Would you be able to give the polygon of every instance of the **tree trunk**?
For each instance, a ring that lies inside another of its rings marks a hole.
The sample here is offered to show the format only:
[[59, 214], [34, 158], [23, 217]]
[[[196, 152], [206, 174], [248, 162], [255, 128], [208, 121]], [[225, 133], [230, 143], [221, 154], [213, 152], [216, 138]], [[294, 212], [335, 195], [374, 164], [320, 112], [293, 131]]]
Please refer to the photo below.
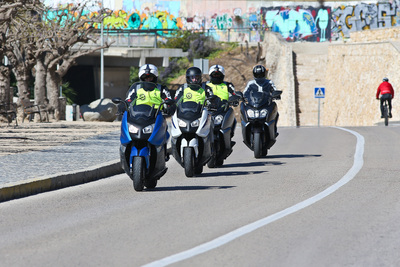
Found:
[[60, 116], [60, 111], [59, 100], [60, 94], [59, 89], [61, 85], [61, 79], [57, 73], [55, 68], [51, 69], [47, 70], [46, 80], [47, 90], [47, 94], [49, 101], [49, 105], [54, 112], [54, 117], [57, 121], [61, 119]]
[[[35, 79], [34, 96], [35, 104], [42, 105], [42, 106], [46, 104], [46, 69], [42, 59], [38, 59], [36, 66]], [[35, 116], [35, 122], [37, 122], [39, 117], [36, 113]]]
[[44, 64], [42, 60], [38, 60], [36, 66], [35, 80], [34, 95], [35, 104], [43, 105], [45, 104], [46, 94], [46, 69]]
[[12, 102], [12, 99], [10, 87], [10, 72], [9, 67], [2, 65], [0, 67], [0, 101], [9, 104]]
[[30, 70], [27, 70], [24, 66], [20, 66], [22, 67], [13, 68], [13, 72], [15, 76], [17, 81], [18, 93], [19, 101], [18, 99], [18, 104], [20, 104], [21, 99], [24, 95], [24, 92], [29, 92], [28, 83], [30, 78], [29, 73]]

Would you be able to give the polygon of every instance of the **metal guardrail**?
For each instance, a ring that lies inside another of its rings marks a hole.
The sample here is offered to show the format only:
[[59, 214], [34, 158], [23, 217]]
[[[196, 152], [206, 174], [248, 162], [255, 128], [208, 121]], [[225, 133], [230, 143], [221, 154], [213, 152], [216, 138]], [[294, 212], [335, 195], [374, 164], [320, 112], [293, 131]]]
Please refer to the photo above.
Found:
[[[157, 48], [157, 43], [161, 41], [165, 41], [169, 38], [176, 37], [183, 30], [175, 29], [160, 29], [138, 30], [121, 30], [108, 29], [104, 30], [104, 39], [109, 43], [113, 42], [115, 46], [124, 47], [140, 47]], [[259, 42], [264, 40], [264, 32], [269, 29], [261, 28], [263, 29], [243, 28], [231, 28], [233, 29], [219, 30], [212, 29], [204, 30], [195, 30], [191, 32], [201, 33], [213, 37], [216, 41], [231, 42]], [[94, 33], [100, 35], [100, 29]]]

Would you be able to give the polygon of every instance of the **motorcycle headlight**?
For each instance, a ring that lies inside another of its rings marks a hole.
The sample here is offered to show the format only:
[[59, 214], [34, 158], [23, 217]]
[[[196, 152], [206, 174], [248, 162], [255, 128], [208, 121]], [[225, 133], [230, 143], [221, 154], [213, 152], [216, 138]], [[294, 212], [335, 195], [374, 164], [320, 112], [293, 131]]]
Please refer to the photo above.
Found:
[[147, 126], [144, 128], [142, 129], [144, 130], [142, 130], [144, 134], [147, 134], [152, 133], [154, 125], [155, 124]]
[[138, 128], [131, 124], [129, 124], [128, 130], [130, 133], [137, 134], [139, 130]]
[[178, 119], [178, 123], [179, 127], [186, 127], [187, 125], [187, 123], [185, 121]]
[[256, 117], [255, 116], [254, 110], [250, 109], [248, 109], [247, 112], [247, 116], [252, 119]]
[[200, 120], [198, 119], [194, 121], [192, 121], [190, 125], [192, 126], [190, 127], [198, 127], [200, 123]]
[[214, 119], [214, 124], [216, 125], [220, 125], [222, 123], [223, 117], [222, 115], [217, 115]]
[[260, 112], [260, 118], [265, 118], [266, 117], [268, 113], [267, 109], [262, 109]]

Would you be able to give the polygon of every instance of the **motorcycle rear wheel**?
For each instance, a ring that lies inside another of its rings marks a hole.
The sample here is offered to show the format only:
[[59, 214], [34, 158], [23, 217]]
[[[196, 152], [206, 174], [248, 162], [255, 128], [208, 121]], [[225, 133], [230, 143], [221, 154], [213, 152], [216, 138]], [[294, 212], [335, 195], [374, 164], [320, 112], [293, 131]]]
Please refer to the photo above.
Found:
[[133, 162], [132, 174], [133, 186], [136, 192], [137, 191], [143, 191], [144, 187], [145, 169], [145, 162], [143, 157], [134, 157]]
[[255, 132], [257, 133], [254, 133], [253, 138], [254, 156], [256, 158], [261, 158], [262, 154], [262, 145], [261, 134], [259, 132]]
[[192, 147], [185, 147], [183, 151], [183, 155], [184, 165], [185, 175], [188, 177], [193, 177], [194, 175], [194, 159], [195, 161], [194, 155], [194, 151]]

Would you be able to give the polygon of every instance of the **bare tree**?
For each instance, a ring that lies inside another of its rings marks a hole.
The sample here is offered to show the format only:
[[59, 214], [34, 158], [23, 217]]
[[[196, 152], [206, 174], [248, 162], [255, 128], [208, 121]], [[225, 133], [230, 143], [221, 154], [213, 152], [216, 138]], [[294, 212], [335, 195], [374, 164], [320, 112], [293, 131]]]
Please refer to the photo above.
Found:
[[0, 101], [10, 104], [12, 101], [12, 97], [13, 93], [10, 88], [10, 65], [6, 64], [5, 56], [9, 59], [10, 57], [13, 58], [9, 51], [13, 49], [11, 45], [12, 41], [16, 39], [17, 36], [13, 36], [10, 29], [13, 21], [28, 10], [33, 9], [37, 5], [41, 3], [37, 0], [4, 0], [0, 2]]
[[70, 67], [76, 64], [76, 58], [88, 54], [92, 53], [100, 49], [109, 47], [109, 43], [102, 46], [87, 46], [85, 49], [84, 44], [90, 43], [95, 44], [99, 36], [94, 34], [95, 26], [101, 23], [104, 18], [110, 15], [109, 11], [104, 9], [100, 9], [95, 16], [87, 16], [87, 3], [74, 6], [68, 6], [68, 9], [58, 10], [47, 10], [45, 14], [48, 19], [46, 21], [46, 30], [52, 37], [48, 39], [47, 47], [51, 51], [44, 51], [41, 55], [37, 57], [35, 92], [35, 101], [39, 104], [43, 104], [46, 86], [47, 88], [47, 95], [50, 107], [54, 112], [55, 119], [59, 120], [60, 109], [59, 104], [60, 91], [59, 90], [62, 81], [62, 77], [66, 74]]

